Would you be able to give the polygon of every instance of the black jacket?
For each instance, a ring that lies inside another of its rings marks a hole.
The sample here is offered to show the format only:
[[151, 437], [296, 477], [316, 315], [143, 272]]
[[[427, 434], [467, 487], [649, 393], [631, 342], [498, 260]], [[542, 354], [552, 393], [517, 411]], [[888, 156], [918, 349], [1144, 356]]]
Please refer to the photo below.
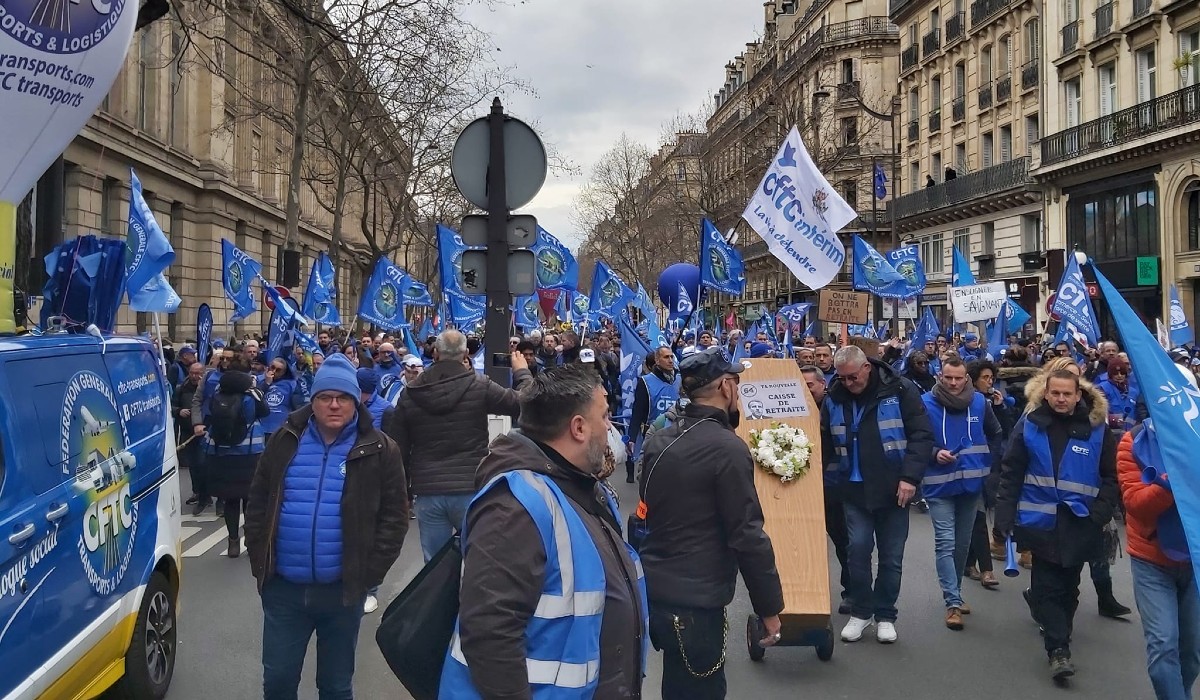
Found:
[[[542, 591], [547, 557], [536, 525], [507, 487], [500, 485], [473, 504], [467, 514], [468, 534], [460, 596], [460, 640], [476, 688], [485, 700], [527, 700], [531, 695], [526, 668], [526, 629]], [[476, 486], [481, 487], [495, 476], [514, 470], [528, 470], [547, 475], [563, 491], [584, 523], [600, 555], [605, 574], [606, 594], [601, 628], [599, 680], [594, 698], [598, 700], [622, 700], [640, 697], [642, 614], [636, 588], [637, 571], [622, 542], [619, 525], [605, 504], [596, 478], [579, 470], [547, 446], [539, 445], [516, 430], [495, 440], [479, 467]]]
[[1089, 403], [1081, 400], [1070, 417], [1058, 416], [1044, 402], [1017, 422], [1002, 463], [995, 512], [995, 528], [1002, 533], [1013, 533], [1020, 547], [1031, 551], [1035, 556], [1063, 566], [1072, 566], [1092, 561], [1101, 555], [1103, 548], [1102, 528], [1111, 520], [1119, 502], [1120, 494], [1116, 471], [1116, 454], [1115, 441], [1110, 431], [1106, 430], [1098, 465], [1100, 484], [1099, 494], [1092, 504], [1088, 518], [1078, 518], [1065, 506], [1058, 506], [1055, 530], [1048, 531], [1016, 527], [1017, 507], [1029, 462], [1029, 455], [1024, 438], [1025, 421], [1030, 421], [1046, 430], [1056, 475], [1069, 438], [1087, 439], [1093, 427], [1104, 424], [1106, 408], [1097, 413]]
[[753, 480], [754, 464], [747, 445], [735, 434], [724, 411], [692, 403], [683, 410], [683, 418], [646, 438], [640, 491], [647, 506], [648, 533], [640, 550], [650, 601], [662, 604], [711, 609], [725, 607], [733, 600], [739, 569], [755, 612], [762, 616], [776, 615], [783, 610], [783, 595], [771, 542], [763, 528], [763, 514]]
[[[821, 413], [821, 426], [823, 459], [826, 469], [837, 470], [839, 461], [830, 431], [830, 410], [842, 410], [856, 398], [865, 406], [859, 434], [859, 463], [864, 481], [856, 483], [842, 482], [834, 487], [845, 501], [870, 510], [896, 505], [898, 484], [902, 480], [915, 486], [920, 484], [932, 453], [934, 442], [929, 420], [918, 388], [882, 362], [869, 358], [872, 368], [869, 383], [863, 393], [854, 398], [838, 378], [829, 387]], [[878, 405], [883, 398], [898, 396], [907, 442], [905, 455], [898, 471], [885, 457], [876, 419]]]
[[[349, 454], [341, 501], [343, 601], [346, 605], [361, 605], [369, 588], [379, 585], [399, 554], [409, 526], [405, 473], [397, 448], [386, 436], [374, 429], [369, 411], [360, 406], [357, 413], [357, 439]], [[260, 590], [275, 574], [275, 550], [279, 515], [284, 497], [284, 478], [298, 448], [301, 434], [312, 415], [312, 406], [305, 406], [290, 415], [282, 428], [273, 434], [259, 460], [245, 508], [245, 540], [253, 574]]]
[[513, 372], [514, 389], [505, 388], [456, 361], [438, 361], [403, 390], [395, 408], [387, 410], [382, 423], [383, 429], [398, 445], [410, 479], [412, 494], [419, 495], [470, 494], [475, 492], [475, 470], [481, 459], [487, 454], [489, 438], [488, 414], [519, 417], [519, 401], [517, 391], [532, 379], [527, 369]]
[[913, 365], [909, 365], [905, 370], [902, 376], [915, 384], [922, 393], [931, 391], [936, 383], [936, 378], [928, 371], [922, 374], [918, 373]]

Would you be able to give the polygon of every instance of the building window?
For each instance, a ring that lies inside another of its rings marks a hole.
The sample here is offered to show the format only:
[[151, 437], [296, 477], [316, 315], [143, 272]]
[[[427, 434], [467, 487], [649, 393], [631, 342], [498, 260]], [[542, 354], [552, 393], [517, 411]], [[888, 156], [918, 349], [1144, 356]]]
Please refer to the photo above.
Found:
[[931, 168], [934, 179], [936, 180], [943, 175], [943, 171], [942, 158], [940, 152], [932, 154], [931, 161]]
[[954, 167], [958, 173], [964, 173], [968, 170], [967, 166], [966, 147], [966, 143], [957, 143], [954, 148]]
[[966, 94], [966, 67], [965, 62], [961, 61], [954, 65], [954, 98], [960, 98]]
[[1025, 24], [1024, 33], [1024, 39], [1025, 47], [1024, 58], [1026, 62], [1040, 59], [1040, 45], [1041, 41], [1040, 24], [1039, 19], [1034, 18]]
[[920, 167], [919, 161], [913, 161], [910, 165], [910, 177], [909, 175], [910, 191], [914, 192], [921, 188]]
[[997, 41], [995, 61], [996, 61], [996, 74], [999, 76], [1007, 75], [1010, 71], [1011, 55], [1011, 48], [1010, 39], [1007, 35], [1002, 37]]
[[687, 176], [686, 167], [686, 163], [681, 162], [677, 164], [676, 179], [678, 181], [682, 181], [686, 180]]
[[1156, 89], [1156, 47], [1152, 45], [1147, 48], [1137, 52], [1136, 57], [1137, 81], [1137, 98], [1139, 103], [1151, 100], [1157, 96]]
[[858, 143], [857, 124], [857, 119], [853, 117], [842, 118], [841, 130], [844, 146], [853, 146]]
[[911, 122], [915, 122], [919, 120], [920, 110], [919, 100], [920, 101], [918, 88], [912, 88], [909, 92], [909, 119]]
[[1039, 123], [1038, 116], [1036, 114], [1025, 117], [1025, 124], [1026, 157], [1032, 157], [1034, 146], [1040, 139]]
[[1065, 101], [1065, 119], [1067, 127], [1074, 127], [1079, 125], [1081, 117], [1081, 98], [1080, 79], [1077, 77], [1063, 82]]
[[855, 80], [854, 63], [854, 59], [850, 58], [846, 58], [841, 61], [841, 82], [845, 84], [850, 84]]
[[1200, 251], [1200, 182], [1193, 182], [1185, 192], [1187, 207], [1185, 226], [1187, 233], [1188, 251]]
[[927, 239], [920, 241], [920, 253], [926, 272], [930, 274], [938, 274], [944, 272], [944, 260], [943, 239], [941, 233], [937, 233]]
[[848, 179], [843, 182], [843, 198], [852, 209], [857, 209], [857, 205], [858, 199], [856, 183], [855, 179]]
[[1067, 238], [1068, 248], [1077, 245], [1097, 261], [1133, 259], [1139, 256], [1155, 256], [1159, 254], [1157, 199], [1157, 187], [1152, 181], [1085, 194], [1071, 194], [1068, 205]]
[[969, 261], [971, 256], [970, 228], [960, 228], [953, 232], [953, 247], [958, 250], [961, 255]]
[[995, 224], [991, 222], [982, 223], [982, 252], [986, 255], [992, 255], [995, 251]]
[[992, 51], [992, 47], [989, 45], [983, 47], [980, 52], [980, 85], [986, 85], [992, 81], [993, 72]]
[[1009, 162], [1012, 158], [1012, 130], [1010, 125], [1005, 125], [1000, 127], [1000, 163]]
[[1180, 57], [1191, 59], [1189, 64], [1180, 70], [1181, 87], [1186, 87], [1200, 83], [1200, 25], [1183, 31], [1179, 35]]
[[1041, 218], [1040, 214], [1032, 214], [1028, 215], [1022, 215], [1021, 220], [1022, 252], [1037, 252], [1041, 250]]
[[1064, 11], [1065, 19], [1067, 23], [1073, 22], [1078, 20], [1080, 16], [1079, 9], [1079, 0], [1065, 0], [1064, 5]]
[[152, 64], [154, 53], [154, 35], [155, 27], [152, 25], [143, 29], [140, 35], [137, 83], [138, 87], [136, 121], [137, 128], [144, 131], [148, 128], [149, 116], [154, 110], [152, 90], [152, 85], [155, 75]]
[[982, 134], [981, 141], [981, 160], [983, 168], [991, 167], [993, 160], [993, 152], [994, 148], [993, 135], [990, 131]]
[[940, 75], [934, 75], [931, 80], [930, 109], [931, 113], [940, 113], [942, 104], [942, 84]]
[[1097, 74], [1099, 89], [1099, 116], [1106, 116], [1117, 110], [1117, 91], [1115, 63], [1108, 63], [1098, 68]]

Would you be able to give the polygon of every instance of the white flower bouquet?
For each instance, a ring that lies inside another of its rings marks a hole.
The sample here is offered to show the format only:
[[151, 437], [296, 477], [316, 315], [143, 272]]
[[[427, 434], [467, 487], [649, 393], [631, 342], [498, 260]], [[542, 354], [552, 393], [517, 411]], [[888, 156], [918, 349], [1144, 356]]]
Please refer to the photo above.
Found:
[[807, 473], [813, 446], [807, 435], [801, 429], [775, 422], [770, 428], [750, 431], [750, 449], [753, 458], [760, 468], [779, 477], [785, 483], [801, 478]]

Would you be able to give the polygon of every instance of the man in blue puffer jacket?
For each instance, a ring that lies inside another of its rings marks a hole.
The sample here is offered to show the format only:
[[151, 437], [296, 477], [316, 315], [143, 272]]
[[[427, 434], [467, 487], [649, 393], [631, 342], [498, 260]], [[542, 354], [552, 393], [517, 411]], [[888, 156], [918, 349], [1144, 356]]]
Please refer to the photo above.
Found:
[[271, 439], [257, 464], [246, 513], [245, 538], [253, 573], [258, 581], [264, 614], [263, 641], [264, 693], [265, 698], [296, 697], [307, 647], [314, 630], [318, 638], [318, 691], [321, 698], [352, 698], [355, 647], [368, 590], [380, 584], [399, 553], [409, 524], [405, 475], [398, 447], [372, 425], [371, 414], [359, 404], [360, 391], [355, 368], [343, 354], [334, 354], [317, 372], [312, 383], [312, 404], [293, 413]]

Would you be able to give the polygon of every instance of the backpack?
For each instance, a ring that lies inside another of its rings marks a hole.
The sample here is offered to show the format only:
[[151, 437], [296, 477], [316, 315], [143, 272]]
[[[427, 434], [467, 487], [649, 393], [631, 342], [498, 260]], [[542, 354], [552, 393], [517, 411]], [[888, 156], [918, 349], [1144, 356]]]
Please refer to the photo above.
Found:
[[216, 445], [226, 447], [237, 447], [246, 439], [249, 434], [251, 426], [244, 416], [244, 394], [218, 391], [211, 400], [208, 424], [210, 440]]

